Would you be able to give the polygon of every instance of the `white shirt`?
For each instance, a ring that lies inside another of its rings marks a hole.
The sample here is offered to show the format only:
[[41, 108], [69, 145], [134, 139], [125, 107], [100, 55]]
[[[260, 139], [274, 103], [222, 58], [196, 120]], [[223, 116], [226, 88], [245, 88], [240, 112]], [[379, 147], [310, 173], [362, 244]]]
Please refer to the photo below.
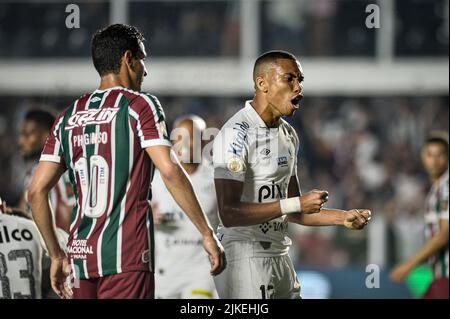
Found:
[[[296, 176], [297, 158], [299, 143], [298, 137], [293, 127], [281, 118], [279, 128], [268, 128], [259, 115], [247, 100], [245, 107], [228, 120], [214, 140], [213, 152], [214, 174], [214, 179], [229, 179], [243, 182], [243, 192], [241, 198], [241, 202], [262, 203], [269, 203], [288, 197], [288, 186], [291, 176]], [[254, 253], [271, 256], [286, 254], [291, 243], [290, 239], [287, 235], [287, 227], [288, 223], [286, 215], [262, 224], [242, 227], [224, 227], [221, 222], [218, 229], [218, 236], [224, 245], [230, 241], [257, 241], [262, 242], [260, 251]]]
[[4, 298], [9, 299], [30, 298], [34, 299], [42, 297], [41, 287], [42, 267], [43, 248], [40, 241], [40, 236], [36, 227], [32, 221], [20, 217], [0, 214], [0, 299]]
[[[167, 221], [161, 225], [156, 225], [155, 230], [155, 255], [156, 273], [160, 272], [177, 274], [181, 276], [187, 271], [193, 270], [204, 271], [205, 275], [209, 275], [210, 264], [206, 253], [203, 248], [203, 239], [200, 233], [188, 217], [177, 204], [165, 186], [160, 175], [159, 171], [157, 171], [152, 182], [152, 205], [157, 205], [158, 212], [164, 214]], [[218, 221], [218, 212], [216, 196], [213, 177], [213, 169], [210, 164], [202, 163], [190, 177], [194, 191], [203, 210], [210, 221], [214, 230], [217, 229]]]

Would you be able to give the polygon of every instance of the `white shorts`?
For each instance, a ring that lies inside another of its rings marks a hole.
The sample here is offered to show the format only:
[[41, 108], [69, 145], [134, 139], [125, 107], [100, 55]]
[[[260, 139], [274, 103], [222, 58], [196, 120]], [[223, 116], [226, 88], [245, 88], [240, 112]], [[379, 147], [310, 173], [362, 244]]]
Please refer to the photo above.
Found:
[[236, 241], [228, 243], [224, 246], [227, 259], [227, 265], [224, 271], [220, 274], [214, 277], [214, 280], [219, 298], [224, 299], [300, 299], [300, 285], [290, 257], [286, 255], [270, 257], [255, 257], [255, 248], [261, 245], [257, 242], [243, 242]]
[[208, 272], [181, 272], [177, 277], [158, 273], [158, 268], [155, 277], [155, 298], [160, 299], [217, 299], [217, 294], [214, 283], [211, 276]]

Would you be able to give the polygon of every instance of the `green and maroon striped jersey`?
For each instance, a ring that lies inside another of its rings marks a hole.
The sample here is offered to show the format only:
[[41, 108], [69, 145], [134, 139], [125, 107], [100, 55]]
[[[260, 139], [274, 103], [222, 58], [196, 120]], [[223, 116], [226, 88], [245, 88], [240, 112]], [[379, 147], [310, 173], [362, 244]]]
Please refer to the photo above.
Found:
[[[427, 197], [426, 203], [425, 220], [425, 235], [427, 240], [436, 235], [440, 230], [440, 221], [443, 219], [448, 221], [449, 217], [449, 174], [448, 169], [433, 185]], [[447, 243], [447, 246], [443, 248], [436, 254], [429, 258], [428, 262], [432, 268], [435, 278], [449, 278], [449, 247]]]
[[40, 160], [61, 163], [67, 168], [75, 192], [76, 204], [72, 214], [68, 247], [69, 256], [75, 273], [75, 277], [84, 279], [131, 271], [153, 271], [153, 223], [148, 201], [150, 194], [150, 184], [153, 176], [154, 166], [144, 148], [159, 145], [171, 146], [164, 121], [164, 112], [157, 98], [149, 94], [136, 92], [120, 87], [115, 87], [105, 90], [97, 90], [78, 99], [57, 118], [44, 147]]

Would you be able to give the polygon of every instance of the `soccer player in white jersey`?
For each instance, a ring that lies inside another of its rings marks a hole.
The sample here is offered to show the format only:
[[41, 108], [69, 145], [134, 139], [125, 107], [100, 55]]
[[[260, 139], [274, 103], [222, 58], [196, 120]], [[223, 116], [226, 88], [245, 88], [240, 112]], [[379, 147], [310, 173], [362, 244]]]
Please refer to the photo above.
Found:
[[293, 115], [302, 97], [302, 84], [304, 75], [300, 64], [294, 55], [283, 51], [270, 51], [260, 56], [255, 63], [253, 75], [255, 94], [253, 100], [245, 102], [245, 107], [227, 121], [215, 139], [213, 150], [214, 174], [221, 223], [218, 229], [218, 236], [224, 246], [227, 257], [227, 267], [222, 274], [214, 278], [219, 298], [246, 298], [257, 299], [300, 298], [300, 285], [288, 253], [291, 241], [287, 235], [288, 222], [314, 226], [343, 225], [351, 229], [362, 229], [370, 218], [370, 211], [351, 210], [347, 211], [327, 209], [322, 208], [327, 199], [328, 192], [315, 190], [301, 195], [297, 176], [297, 155], [299, 147], [299, 140], [295, 131], [282, 117]]
[[[48, 274], [49, 270], [43, 258], [47, 258], [45, 245], [34, 222], [24, 217], [9, 215], [5, 212], [6, 205], [0, 197], [0, 299], [36, 299], [53, 297], [50, 293], [50, 284], [43, 276]], [[67, 242], [68, 234], [61, 229], [57, 229], [57, 238], [59, 245], [63, 249]]]
[[449, 144], [447, 132], [436, 131], [431, 133], [428, 137], [422, 151], [421, 155], [423, 164], [429, 176], [432, 186], [427, 196], [425, 208], [425, 235], [426, 241], [424, 245], [406, 261], [397, 265], [391, 272], [390, 276], [392, 281], [401, 283], [411, 271], [418, 265], [427, 260], [433, 271], [433, 280], [423, 297], [427, 299], [449, 299], [449, 165]]
[[[216, 297], [215, 287], [213, 280], [209, 273], [207, 255], [201, 248], [202, 238], [191, 222], [187, 219], [186, 215], [176, 203], [165, 186], [159, 173], [157, 170], [152, 185], [152, 207], [155, 223], [155, 294], [157, 298], [168, 299], [207, 299]], [[210, 222], [213, 229], [217, 229], [218, 223], [218, 212], [213, 175], [213, 167], [205, 158], [202, 162], [201, 134], [206, 127], [205, 121], [197, 115], [188, 115], [177, 119], [174, 124], [174, 129], [172, 133], [172, 141], [174, 145], [174, 149], [180, 160], [182, 166], [191, 179], [194, 191], [202, 207]]]
[[0, 213], [0, 299], [38, 299], [42, 297], [41, 285], [42, 279], [42, 265], [43, 249], [40, 243], [37, 229], [33, 222], [24, 218]]

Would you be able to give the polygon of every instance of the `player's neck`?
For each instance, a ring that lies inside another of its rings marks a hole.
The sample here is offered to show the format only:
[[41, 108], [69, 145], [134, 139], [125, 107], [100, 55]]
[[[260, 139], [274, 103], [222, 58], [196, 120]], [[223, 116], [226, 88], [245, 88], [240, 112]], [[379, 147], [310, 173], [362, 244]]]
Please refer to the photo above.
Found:
[[119, 74], [115, 74], [112, 73], [104, 75], [101, 77], [101, 81], [99, 86], [99, 90], [104, 90], [115, 87], [119, 87], [118, 86], [130, 89], [130, 85], [129, 81], [125, 80]]
[[251, 104], [257, 113], [258, 113], [261, 118], [269, 128], [278, 127], [280, 118], [281, 118], [281, 113], [280, 115], [274, 114], [273, 109], [268, 102], [261, 99], [256, 95], [255, 95]]
[[432, 184], [433, 184], [440, 180], [442, 176], [446, 173], [447, 170], [444, 170], [441, 174], [431, 175], [430, 173], [429, 177]]
[[185, 170], [189, 176], [193, 175], [197, 170], [199, 166], [199, 164], [197, 163], [181, 163], [182, 166]]

